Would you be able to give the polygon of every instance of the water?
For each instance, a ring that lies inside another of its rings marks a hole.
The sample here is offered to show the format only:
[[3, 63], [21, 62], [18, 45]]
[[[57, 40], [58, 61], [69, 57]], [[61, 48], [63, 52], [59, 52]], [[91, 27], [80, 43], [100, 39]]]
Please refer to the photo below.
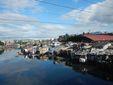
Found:
[[[71, 65], [71, 66], [65, 64], [66, 63], [65, 61], [57, 63], [56, 63], [52, 60], [39, 60], [35, 58], [34, 59], [24, 58], [24, 56], [17, 56], [17, 54], [16, 54], [18, 50], [5, 50], [5, 51], [1, 53], [0, 58], [0, 85], [113, 85], [113, 81], [109, 81], [109, 75], [107, 80], [103, 77], [105, 76], [100, 74], [103, 72], [97, 73], [95, 72], [93, 67], [85, 65], [81, 65], [77, 64], [74, 66]], [[99, 74], [100, 76], [97, 75]]]

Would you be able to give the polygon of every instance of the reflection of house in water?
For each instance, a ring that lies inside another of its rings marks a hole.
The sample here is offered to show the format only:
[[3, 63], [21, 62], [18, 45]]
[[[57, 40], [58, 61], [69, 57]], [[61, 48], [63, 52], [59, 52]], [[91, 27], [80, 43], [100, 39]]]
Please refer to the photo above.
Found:
[[89, 64], [75, 63], [77, 64], [73, 63], [71, 62], [73, 61], [66, 61], [66, 65], [72, 67], [73, 70], [75, 70], [75, 72], [79, 72], [83, 74], [87, 74], [91, 75], [95, 77], [97, 77], [101, 79], [106, 80], [113, 81], [113, 67], [112, 69], [113, 65], [111, 64], [103, 64], [105, 65], [101, 64], [89, 65]]
[[16, 46], [14, 42], [15, 41], [5, 41], [5, 48], [15, 48]]
[[78, 65], [74, 65], [74, 67], [72, 64], [73, 71], [74, 69], [76, 72], [80, 72], [84, 74], [88, 72], [89, 71], [88, 66], [79, 64]]
[[[90, 75], [95, 76], [93, 77], [98, 77], [98, 78], [106, 80], [113, 81], [113, 72], [112, 74], [113, 70], [113, 67], [112, 69], [113, 65], [108, 64], [102, 65], [104, 64], [97, 64], [93, 65], [80, 63], [75, 63], [71, 61], [73, 60], [69, 60], [61, 57], [56, 56], [52, 56], [50, 57], [45, 55], [43, 56], [39, 56], [29, 57], [29, 56], [25, 58], [28, 58], [32, 60], [36, 59], [41, 60], [52, 60], [53, 62], [53, 64], [58, 64], [56, 63], [62, 64], [68, 66], [74, 70], [76, 72], [78, 72], [84, 74], [85, 76]], [[88, 75], [85, 75], [86, 74]]]
[[98, 67], [95, 69], [88, 72], [88, 74], [90, 74], [96, 77], [106, 80], [113, 81], [113, 69], [111, 67], [110, 69], [106, 67], [104, 68], [103, 66], [103, 68], [99, 66], [100, 67]]
[[0, 56], [3, 52], [4, 54], [4, 49], [1, 49], [0, 52]]
[[65, 64], [66, 62], [64, 58], [56, 56], [53, 56], [53, 60], [54, 64], [58, 63], [61, 64]]

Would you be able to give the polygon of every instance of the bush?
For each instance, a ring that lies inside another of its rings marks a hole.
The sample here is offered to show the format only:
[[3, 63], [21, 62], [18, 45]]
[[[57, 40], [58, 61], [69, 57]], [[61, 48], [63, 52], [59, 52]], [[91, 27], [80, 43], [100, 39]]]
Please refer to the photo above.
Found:
[[0, 45], [4, 45], [5, 44], [1, 41], [0, 40]]

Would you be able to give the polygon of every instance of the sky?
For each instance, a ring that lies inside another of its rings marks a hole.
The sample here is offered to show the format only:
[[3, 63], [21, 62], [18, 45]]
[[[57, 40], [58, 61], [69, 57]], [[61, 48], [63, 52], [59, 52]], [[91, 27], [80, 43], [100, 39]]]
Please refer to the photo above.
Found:
[[85, 32], [94, 32], [98, 31], [105, 32], [113, 32], [113, 0], [0, 0], [0, 38], [55, 38], [59, 36], [59, 35], [70, 34], [79, 34]]

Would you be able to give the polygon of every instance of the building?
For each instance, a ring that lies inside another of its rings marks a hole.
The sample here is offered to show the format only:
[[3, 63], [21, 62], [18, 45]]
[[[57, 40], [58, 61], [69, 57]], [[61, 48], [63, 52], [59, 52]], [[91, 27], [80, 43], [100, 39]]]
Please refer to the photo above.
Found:
[[95, 35], [97, 34], [86, 34], [84, 35], [83, 36], [83, 37], [89, 39], [89, 41], [94, 41], [96, 42], [101, 41], [99, 42], [104, 41], [113, 41], [113, 35], [100, 34]]

